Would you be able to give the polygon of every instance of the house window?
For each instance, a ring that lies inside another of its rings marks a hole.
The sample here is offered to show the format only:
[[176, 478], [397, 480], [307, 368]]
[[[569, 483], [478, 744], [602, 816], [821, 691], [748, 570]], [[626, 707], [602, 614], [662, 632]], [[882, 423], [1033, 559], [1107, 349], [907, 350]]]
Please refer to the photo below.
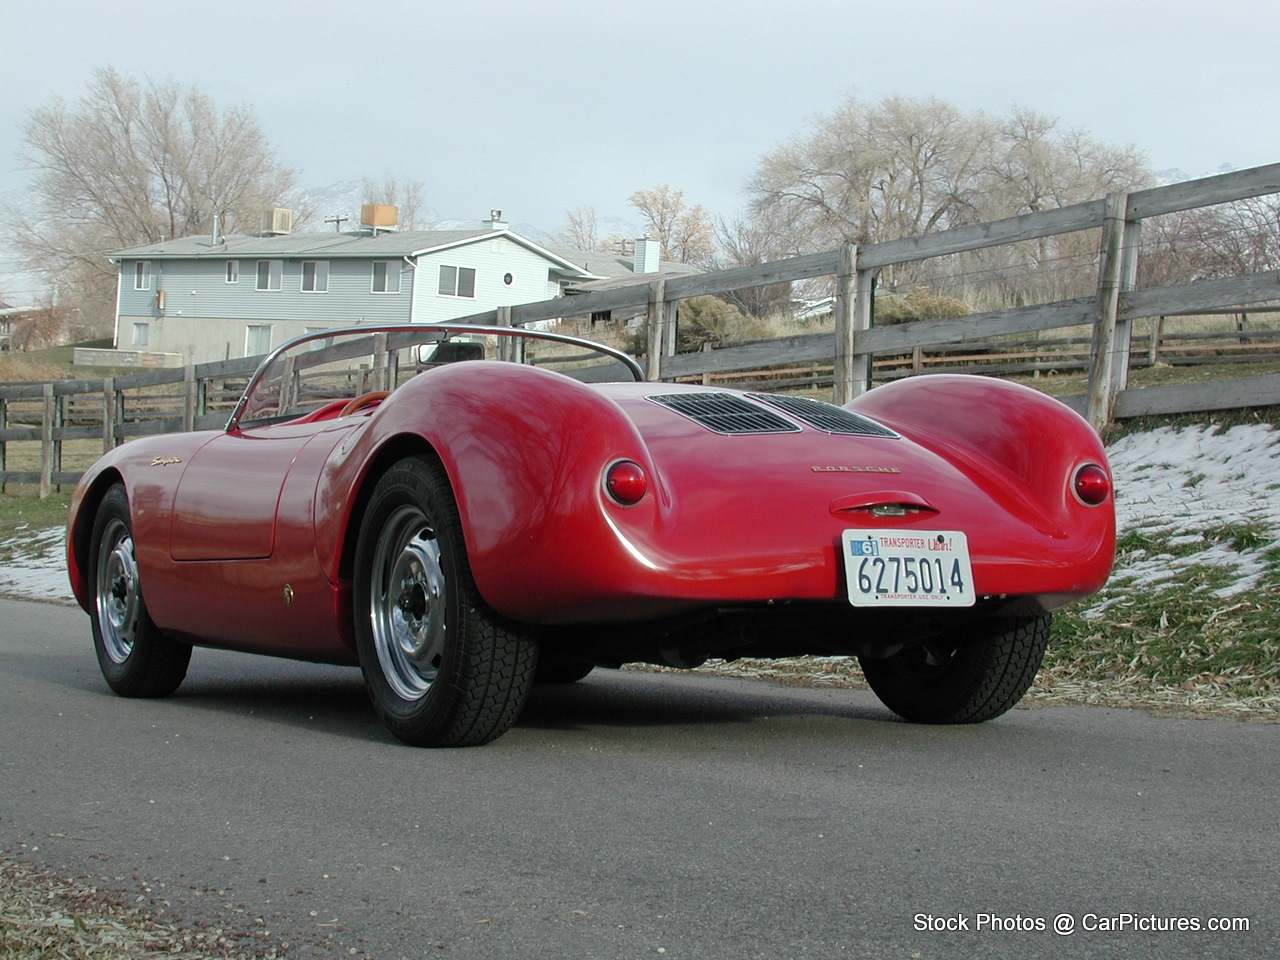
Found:
[[150, 290], [150, 285], [151, 263], [148, 261], [135, 261], [134, 278], [134, 290]]
[[[317, 351], [322, 350], [332, 345], [334, 337], [318, 338], [311, 343], [309, 349], [313, 351]], [[327, 329], [326, 327], [308, 326], [303, 330], [306, 335], [318, 334], [323, 332]]]
[[301, 292], [327, 292], [327, 288], [329, 272], [329, 261], [302, 261], [302, 267]]
[[132, 329], [132, 344], [136, 346], [147, 346], [149, 342], [149, 323], [143, 322], [134, 322]]
[[246, 326], [245, 356], [250, 357], [269, 353], [271, 346], [271, 332], [272, 328], [270, 324], [256, 325], [251, 324]]
[[400, 261], [373, 261], [372, 292], [379, 293], [400, 293]]
[[256, 289], [260, 291], [277, 291], [281, 289], [282, 270], [283, 260], [259, 260], [257, 264], [257, 274]]
[[225, 281], [228, 283], [238, 283], [239, 275], [239, 260], [228, 260], [226, 263], [226, 268]]
[[473, 298], [475, 294], [475, 268], [441, 265], [440, 270], [438, 291], [440, 295]]

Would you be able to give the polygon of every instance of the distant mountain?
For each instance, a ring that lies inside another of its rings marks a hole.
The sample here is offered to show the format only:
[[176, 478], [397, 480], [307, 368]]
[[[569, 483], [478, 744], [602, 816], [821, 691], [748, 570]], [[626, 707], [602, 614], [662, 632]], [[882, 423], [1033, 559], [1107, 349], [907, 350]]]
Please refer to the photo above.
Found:
[[1179, 168], [1171, 168], [1155, 171], [1155, 175], [1158, 186], [1163, 186], [1168, 184], [1207, 177], [1230, 172], [1237, 168], [1230, 164], [1224, 164], [1214, 170], [1195, 174], [1189, 174]]

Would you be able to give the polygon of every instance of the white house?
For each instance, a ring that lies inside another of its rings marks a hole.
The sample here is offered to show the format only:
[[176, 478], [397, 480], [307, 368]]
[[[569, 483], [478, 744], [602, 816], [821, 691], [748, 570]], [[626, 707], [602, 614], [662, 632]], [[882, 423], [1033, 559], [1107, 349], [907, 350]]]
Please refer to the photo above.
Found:
[[[120, 266], [114, 352], [117, 363], [196, 363], [263, 354], [290, 337], [319, 329], [365, 323], [441, 322], [506, 306], [555, 298], [565, 291], [639, 272], [690, 272], [684, 265], [656, 262], [653, 241], [638, 241], [637, 257], [629, 259], [608, 254], [553, 250], [512, 232], [496, 210], [481, 230], [400, 231], [368, 224], [394, 220], [394, 207], [365, 207], [366, 229], [350, 232], [290, 233], [288, 210], [270, 211], [263, 235], [206, 235], [159, 242], [117, 251], [109, 256]], [[111, 363], [97, 351], [83, 362]]]

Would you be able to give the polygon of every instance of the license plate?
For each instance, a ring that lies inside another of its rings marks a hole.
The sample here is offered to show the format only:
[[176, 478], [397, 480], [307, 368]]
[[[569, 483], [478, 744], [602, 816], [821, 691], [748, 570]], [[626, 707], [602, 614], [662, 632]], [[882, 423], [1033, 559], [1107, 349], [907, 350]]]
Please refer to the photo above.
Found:
[[844, 530], [842, 541], [848, 594], [851, 605], [863, 607], [936, 606], [973, 606], [975, 599], [966, 534], [954, 531], [889, 531], [881, 530]]

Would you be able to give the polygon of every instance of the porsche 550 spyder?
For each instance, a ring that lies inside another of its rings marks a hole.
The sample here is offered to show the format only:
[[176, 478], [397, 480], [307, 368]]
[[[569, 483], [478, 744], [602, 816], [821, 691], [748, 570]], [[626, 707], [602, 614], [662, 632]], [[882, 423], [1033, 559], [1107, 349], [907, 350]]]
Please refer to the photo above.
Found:
[[496, 739], [514, 723], [533, 683], [579, 680], [595, 667], [640, 662], [692, 668], [711, 658], [856, 655], [872, 689], [891, 710], [912, 722], [983, 722], [1010, 709], [1031, 685], [1048, 641], [1052, 611], [1100, 588], [1115, 554], [1113, 494], [1104, 449], [1090, 427], [1069, 408], [1027, 387], [979, 377], [923, 376], [882, 385], [842, 407], [799, 396], [645, 381], [637, 362], [619, 351], [563, 334], [444, 324], [333, 330], [292, 340], [263, 359], [223, 429], [136, 439], [105, 455], [80, 481], [70, 509], [67, 556], [73, 594], [89, 616], [97, 658], [110, 689], [126, 697], [165, 697], [182, 683], [194, 645], [359, 666], [375, 709], [395, 737], [414, 745], [473, 745]]

